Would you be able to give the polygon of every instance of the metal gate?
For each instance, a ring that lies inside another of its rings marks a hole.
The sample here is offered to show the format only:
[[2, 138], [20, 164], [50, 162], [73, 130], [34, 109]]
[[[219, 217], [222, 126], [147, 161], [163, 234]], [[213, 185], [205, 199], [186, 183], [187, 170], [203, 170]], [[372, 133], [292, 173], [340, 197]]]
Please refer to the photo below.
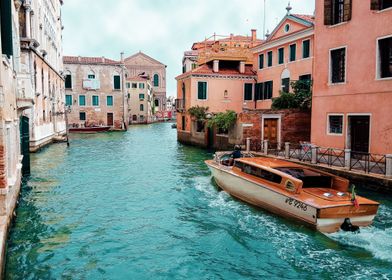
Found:
[[20, 119], [20, 134], [21, 154], [23, 155], [22, 166], [22, 175], [25, 177], [30, 175], [30, 161], [29, 140], [29, 119], [28, 117], [22, 116]]

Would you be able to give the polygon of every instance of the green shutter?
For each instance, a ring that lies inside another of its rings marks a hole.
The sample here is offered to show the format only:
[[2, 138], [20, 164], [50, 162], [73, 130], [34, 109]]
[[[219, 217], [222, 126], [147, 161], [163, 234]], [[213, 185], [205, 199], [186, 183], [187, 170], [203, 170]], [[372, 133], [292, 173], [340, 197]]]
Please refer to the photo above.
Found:
[[0, 19], [1, 37], [1, 41], [2, 53], [8, 56], [9, 57], [13, 55], [13, 39], [12, 32], [13, 34], [12, 25], [12, 7], [13, 1], [11, 0], [0, 0]]
[[352, 0], [344, 0], [344, 10], [343, 19], [344, 21], [348, 21], [351, 20], [352, 12]]
[[303, 58], [308, 58], [310, 55], [310, 40], [305, 40], [307, 41], [303, 41]]
[[66, 106], [72, 106], [72, 95], [66, 95]]
[[115, 75], [114, 78], [114, 89], [116, 90], [120, 90], [121, 88], [121, 79], [119, 75]]
[[284, 62], [284, 48], [280, 48], [278, 51], [279, 59], [279, 64], [283, 64]]
[[259, 69], [263, 69], [264, 67], [264, 54], [260, 54], [259, 57]]
[[97, 96], [93, 96], [92, 100], [93, 102], [93, 104], [91, 105], [95, 106], [99, 106], [99, 97]]
[[252, 100], [252, 92], [253, 84], [249, 83], [245, 83], [244, 86], [244, 100]]
[[107, 96], [107, 106], [113, 106], [113, 96]]
[[159, 78], [158, 74], [155, 74], [153, 78], [154, 87], [159, 87]]
[[79, 106], [85, 106], [86, 104], [86, 102], [85, 95], [80, 95], [79, 98]]
[[203, 99], [201, 100], [207, 99], [207, 83], [205, 82], [198, 82], [198, 99]]
[[271, 67], [272, 65], [273, 54], [271, 50], [270, 53], [269, 51], [267, 55], [268, 57], [268, 67]]
[[296, 44], [292, 44], [294, 45], [290, 45], [290, 61], [295, 61], [296, 59]]

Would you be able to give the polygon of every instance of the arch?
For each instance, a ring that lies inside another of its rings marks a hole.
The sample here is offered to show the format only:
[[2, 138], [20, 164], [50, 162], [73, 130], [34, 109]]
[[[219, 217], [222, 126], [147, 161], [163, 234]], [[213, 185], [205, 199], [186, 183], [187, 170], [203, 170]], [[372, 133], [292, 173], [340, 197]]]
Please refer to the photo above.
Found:
[[156, 72], [153, 76], [153, 86], [155, 87], [159, 87], [159, 76]]
[[290, 71], [286, 68], [282, 71], [281, 75], [281, 79], [290, 78]]
[[155, 107], [159, 107], [160, 105], [160, 100], [159, 99], [155, 99], [154, 103]]
[[93, 71], [91, 68], [87, 74], [87, 78], [90, 79], [96, 79], [96, 75], [94, 71]]
[[70, 70], [66, 70], [65, 73], [65, 89], [72, 89], [72, 72], [71, 74]]
[[284, 69], [282, 72], [281, 77], [281, 91], [283, 92], [287, 92], [287, 94], [290, 90], [290, 71], [288, 69]]

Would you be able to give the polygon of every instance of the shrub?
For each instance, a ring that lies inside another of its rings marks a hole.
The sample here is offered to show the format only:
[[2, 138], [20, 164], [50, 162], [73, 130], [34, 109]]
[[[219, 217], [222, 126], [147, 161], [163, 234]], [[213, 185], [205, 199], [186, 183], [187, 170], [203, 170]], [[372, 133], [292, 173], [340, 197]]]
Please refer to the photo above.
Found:
[[307, 80], [300, 80], [291, 82], [291, 86], [293, 93], [280, 92], [280, 96], [272, 99], [272, 109], [290, 109], [297, 108], [305, 110], [311, 110], [312, 92], [312, 82]]
[[211, 119], [208, 122], [208, 127], [210, 127], [210, 128], [215, 126], [219, 131], [225, 132], [227, 133], [230, 128], [236, 123], [237, 117], [235, 112], [231, 110], [227, 110], [226, 112], [222, 113], [222, 112], [217, 114]]
[[201, 120], [205, 120], [206, 118], [206, 112], [207, 112], [209, 108], [207, 107], [200, 106], [196, 105], [198, 106], [191, 107], [188, 109], [188, 113], [194, 118], [199, 121]]

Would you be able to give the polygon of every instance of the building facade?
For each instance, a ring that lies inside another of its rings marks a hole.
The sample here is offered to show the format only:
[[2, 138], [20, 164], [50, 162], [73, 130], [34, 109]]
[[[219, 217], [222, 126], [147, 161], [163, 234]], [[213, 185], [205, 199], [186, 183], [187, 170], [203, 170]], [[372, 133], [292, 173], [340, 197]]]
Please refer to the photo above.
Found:
[[124, 63], [128, 71], [128, 77], [148, 76], [154, 93], [154, 100], [155, 114], [160, 117], [165, 111], [166, 101], [166, 65], [147, 55], [141, 52], [139, 52], [129, 57], [125, 58]]
[[311, 142], [322, 147], [332, 147], [342, 149], [349, 149], [353, 152], [365, 153], [392, 154], [392, 120], [391, 115], [392, 97], [392, 2], [375, 0], [353, 1], [317, 0], [316, 5], [315, 43], [314, 51], [315, 55], [313, 100], [312, 111], [312, 131]]
[[138, 77], [128, 78], [127, 80], [128, 106], [129, 124], [146, 124], [151, 123], [155, 121], [154, 110], [154, 97], [152, 87], [148, 76], [136, 76]]
[[[271, 110], [272, 103], [272, 99], [280, 96], [282, 92], [292, 92], [291, 83], [299, 80], [304, 81], [304, 85], [310, 87], [312, 78], [314, 57], [314, 16], [298, 14], [290, 14], [291, 7], [288, 5], [286, 15], [275, 28], [272, 33], [268, 35], [266, 41], [253, 49], [254, 55], [254, 70], [257, 71], [257, 82], [253, 90], [253, 95], [249, 94], [248, 98], [244, 100], [244, 104], [247, 109], [256, 109], [260, 110], [261, 115], [260, 119], [261, 123], [261, 140], [267, 140], [271, 143], [277, 143], [280, 148], [284, 141], [292, 141], [299, 139], [296, 137], [284, 137], [283, 127], [289, 127], [283, 123], [287, 119], [285, 114]], [[303, 129], [304, 133], [300, 133], [304, 141], [310, 141], [310, 119]], [[310, 114], [305, 114], [300, 119], [305, 119]]]
[[64, 81], [62, 74], [63, 67], [62, 58], [62, 32], [61, 7], [63, 3], [61, 0], [52, 1], [46, 0], [24, 0], [19, 10], [19, 21], [21, 48], [21, 66], [19, 78], [20, 89], [26, 104], [30, 102], [29, 108], [24, 106], [25, 114], [29, 119], [30, 127], [30, 151], [36, 151], [41, 147], [51, 142], [58, 136], [65, 134], [66, 130], [65, 126]]
[[127, 105], [127, 98], [124, 80], [126, 70], [122, 61], [116, 61], [102, 57], [86, 57], [64, 56], [65, 92], [65, 100], [67, 108], [67, 119], [69, 127], [108, 126], [115, 130], [121, 130], [126, 129], [128, 116]]

